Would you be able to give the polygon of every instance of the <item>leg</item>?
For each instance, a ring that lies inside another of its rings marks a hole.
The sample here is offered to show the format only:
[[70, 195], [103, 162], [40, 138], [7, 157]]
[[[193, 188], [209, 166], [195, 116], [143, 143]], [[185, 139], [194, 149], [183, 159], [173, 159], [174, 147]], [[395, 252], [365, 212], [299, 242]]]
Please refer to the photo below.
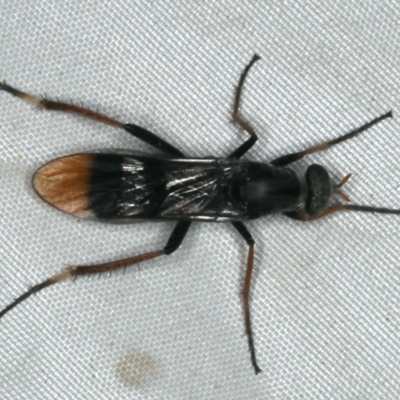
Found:
[[339, 211], [354, 211], [372, 213], [385, 214], [400, 215], [400, 209], [393, 209], [377, 207], [352, 204], [344, 204], [338, 203], [331, 206], [324, 211], [320, 214], [316, 216], [307, 216], [299, 212], [287, 212], [283, 214], [292, 219], [303, 221], [311, 221], [319, 219]]
[[156, 148], [157, 149], [174, 157], [185, 158], [185, 155], [179, 150], [175, 147], [156, 135], [149, 131], [137, 125], [131, 124], [125, 124], [123, 127], [124, 130], [131, 134], [135, 137]]
[[251, 136], [227, 158], [234, 158], [238, 159], [241, 157], [254, 145], [258, 138], [253, 129], [250, 125], [239, 116], [239, 112], [240, 102], [242, 91], [243, 85], [247, 75], [252, 66], [260, 57], [255, 54], [250, 62], [246, 67], [241, 75], [237, 88], [235, 96], [233, 108], [232, 113], [232, 120], [236, 123]]
[[183, 153], [176, 148], [154, 134], [142, 128], [132, 124], [126, 124], [94, 111], [78, 106], [71, 104], [48, 100], [43, 98], [36, 97], [16, 89], [3, 82], [4, 83], [0, 83], [0, 90], [3, 90], [25, 101], [34, 105], [40, 109], [61, 111], [64, 112], [77, 114], [117, 128], [123, 129], [134, 136], [148, 144], [172, 156], [184, 157]]
[[342, 210], [347, 206], [340, 203], [338, 203], [329, 207], [321, 213], [319, 215], [313, 216], [308, 216], [300, 212], [295, 211], [291, 212], [288, 212], [282, 213], [286, 216], [292, 219], [302, 221], [311, 221], [319, 219], [329, 215], [338, 211]]
[[54, 276], [32, 287], [26, 292], [20, 296], [0, 312], [0, 318], [3, 316], [16, 306], [25, 300], [33, 294], [38, 292], [45, 288], [54, 284], [65, 280], [71, 277], [82, 275], [94, 274], [121, 269], [130, 266], [164, 255], [172, 254], [181, 244], [190, 226], [191, 222], [189, 221], [179, 221], [175, 227], [166, 245], [163, 249], [135, 256], [128, 258], [107, 263], [89, 266], [71, 266], [68, 270]]
[[301, 159], [305, 156], [317, 152], [324, 151], [332, 146], [345, 141], [354, 137], [370, 128], [374, 125], [378, 123], [387, 118], [392, 117], [392, 113], [391, 111], [378, 117], [356, 129], [348, 133], [330, 141], [311, 147], [300, 152], [288, 154], [284, 156], [278, 158], [272, 161], [271, 164], [281, 167]]
[[250, 352], [252, 364], [256, 374], [262, 371], [257, 364], [253, 337], [251, 323], [249, 301], [249, 297], [254, 257], [254, 241], [251, 235], [245, 226], [242, 222], [232, 222], [232, 224], [235, 228], [246, 241], [249, 247], [245, 279], [242, 292], [242, 297], [246, 331]]

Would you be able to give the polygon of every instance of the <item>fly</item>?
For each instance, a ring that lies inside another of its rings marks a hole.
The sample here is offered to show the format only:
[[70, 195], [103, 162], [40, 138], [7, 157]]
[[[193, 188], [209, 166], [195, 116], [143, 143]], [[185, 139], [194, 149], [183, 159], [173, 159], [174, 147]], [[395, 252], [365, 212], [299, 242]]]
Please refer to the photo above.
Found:
[[140, 220], [177, 220], [176, 224], [164, 248], [124, 259], [93, 265], [73, 266], [32, 287], [0, 311], [0, 318], [33, 294], [47, 287], [72, 277], [99, 273], [120, 269], [175, 252], [181, 244], [193, 221], [229, 222], [248, 244], [247, 266], [241, 294], [246, 332], [252, 365], [256, 374], [262, 372], [257, 363], [250, 316], [249, 297], [254, 258], [254, 239], [243, 222], [274, 213], [281, 213], [290, 218], [301, 221], [312, 221], [340, 211], [355, 211], [388, 214], [400, 214], [400, 210], [361, 205], [347, 204], [348, 198], [340, 189], [350, 176], [346, 176], [338, 183], [333, 183], [326, 169], [318, 164], [309, 165], [303, 179], [286, 166], [308, 155], [322, 151], [356, 136], [392, 115], [390, 111], [350, 132], [331, 140], [298, 152], [287, 154], [268, 163], [243, 160], [242, 156], [257, 142], [257, 136], [251, 125], [242, 118], [239, 113], [242, 90], [247, 74], [259, 57], [255, 54], [241, 74], [236, 90], [231, 116], [233, 121], [249, 135], [246, 141], [226, 158], [189, 158], [177, 148], [158, 136], [137, 125], [124, 123], [94, 111], [78, 106], [37, 97], [14, 88], [5, 83], [0, 84], [0, 89], [42, 109], [74, 113], [123, 130], [158, 150], [161, 154], [145, 154], [132, 151], [117, 153], [110, 152], [74, 154], [53, 160], [41, 167], [33, 176], [33, 187], [39, 197], [55, 208], [78, 217], [113, 222], [134, 222]]

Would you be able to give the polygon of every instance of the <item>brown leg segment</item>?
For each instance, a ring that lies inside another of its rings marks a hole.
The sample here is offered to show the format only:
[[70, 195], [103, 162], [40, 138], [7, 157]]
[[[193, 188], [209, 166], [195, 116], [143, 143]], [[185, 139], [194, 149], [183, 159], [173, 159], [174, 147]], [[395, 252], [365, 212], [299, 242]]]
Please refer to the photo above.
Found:
[[17, 298], [5, 308], [0, 311], [0, 318], [1, 318], [12, 309], [25, 300], [33, 294], [38, 292], [45, 288], [54, 284], [76, 276], [95, 274], [122, 269], [146, 261], [159, 257], [159, 256], [172, 254], [181, 244], [190, 226], [190, 221], [179, 221], [175, 227], [164, 249], [142, 254], [124, 259], [106, 263], [89, 266], [72, 266], [65, 271], [50, 278], [32, 287], [26, 292]]
[[243, 307], [245, 320], [246, 332], [248, 339], [249, 346], [252, 364], [254, 368], [256, 374], [260, 373], [261, 371], [257, 364], [251, 323], [249, 303], [249, 298], [251, 282], [253, 268], [254, 256], [254, 244], [249, 246], [247, 263], [246, 270], [245, 279], [242, 292]]
[[29, 103], [34, 105], [40, 109], [48, 110], [52, 110], [76, 114], [114, 127], [122, 129], [139, 139], [161, 151], [176, 157], [184, 157], [183, 153], [175, 147], [151, 132], [139, 126], [132, 124], [125, 124], [117, 120], [100, 113], [76, 105], [40, 98], [18, 90], [3, 82], [4, 83], [0, 83], [0, 91], [3, 90]]
[[243, 129], [247, 132], [250, 136], [247, 141], [237, 148], [229, 157], [238, 159], [242, 156], [254, 145], [258, 138], [250, 124], [243, 120], [243, 118], [239, 116], [239, 109], [243, 86], [248, 73], [255, 62], [259, 60], [260, 58], [256, 53], [250, 62], [246, 67], [241, 75], [237, 88], [235, 96], [233, 108], [232, 113], [232, 121], [239, 125]]
[[75, 276], [84, 275], [116, 270], [137, 264], [138, 263], [158, 257], [164, 254], [163, 250], [156, 251], [139, 255], [134, 257], [129, 258], [108, 263], [89, 266], [71, 266], [68, 270], [54, 276], [46, 280], [41, 283], [31, 287], [29, 290], [17, 298], [5, 308], [0, 311], [0, 318], [1, 318], [12, 309], [32, 295], [47, 287]]
[[252, 330], [250, 313], [249, 298], [251, 283], [254, 259], [254, 241], [251, 235], [243, 223], [239, 222], [233, 222], [232, 224], [235, 228], [241, 235], [246, 241], [249, 246], [245, 278], [242, 291], [242, 297], [244, 317], [245, 321], [246, 335], [247, 335], [252, 364], [256, 374], [262, 372], [257, 363], [254, 343]]
[[303, 221], [311, 221], [319, 219], [334, 213], [338, 211], [354, 211], [372, 213], [383, 214], [400, 215], [400, 209], [394, 209], [378, 207], [353, 204], [345, 204], [337, 203], [328, 208], [320, 214], [316, 216], [307, 216], [299, 212], [287, 212], [283, 214], [292, 219]]
[[272, 161], [273, 166], [285, 166], [293, 162], [297, 161], [301, 159], [305, 156], [313, 153], [323, 151], [336, 144], [343, 142], [356, 136], [370, 128], [374, 125], [378, 123], [387, 118], [392, 118], [392, 113], [391, 111], [378, 117], [356, 129], [350, 132], [332, 140], [323, 143], [315, 146], [310, 147], [300, 152], [294, 153], [289, 154], [278, 158]]
[[0, 85], [0, 90], [3, 90], [25, 101], [34, 105], [40, 109], [62, 111], [62, 112], [73, 113], [95, 120], [99, 122], [113, 126], [119, 128], [123, 128], [124, 124], [121, 122], [104, 115], [82, 107], [71, 104], [55, 101], [48, 100], [43, 98], [39, 98], [14, 88], [3, 82]]

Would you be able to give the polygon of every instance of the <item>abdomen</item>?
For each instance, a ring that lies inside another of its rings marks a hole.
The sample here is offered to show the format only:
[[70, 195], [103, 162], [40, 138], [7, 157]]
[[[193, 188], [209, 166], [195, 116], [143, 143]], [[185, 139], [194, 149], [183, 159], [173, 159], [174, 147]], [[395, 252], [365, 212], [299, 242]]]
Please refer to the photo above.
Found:
[[48, 163], [38, 170], [33, 178], [33, 186], [38, 195], [49, 204], [60, 210], [79, 217], [106, 220], [112, 222], [149, 219], [184, 219], [217, 220], [221, 210], [224, 218], [232, 219], [238, 210], [227, 210], [221, 203], [218, 190], [223, 173], [217, 159], [181, 159], [177, 160], [140, 154], [95, 154], [77, 154], [59, 158]]

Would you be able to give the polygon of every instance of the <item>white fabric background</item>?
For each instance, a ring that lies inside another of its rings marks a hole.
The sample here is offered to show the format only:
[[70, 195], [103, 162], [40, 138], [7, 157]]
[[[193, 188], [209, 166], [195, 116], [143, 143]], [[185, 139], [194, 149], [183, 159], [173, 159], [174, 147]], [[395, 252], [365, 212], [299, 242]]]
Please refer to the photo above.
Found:
[[[250, 363], [239, 296], [247, 252], [246, 245], [230, 225], [194, 224], [178, 253], [111, 276], [83, 278], [48, 288], [8, 314], [0, 323], [0, 398], [5, 399], [394, 399], [400, 398], [400, 218], [345, 213], [305, 225], [277, 215], [247, 224], [256, 240], [256, 270], [251, 303], [257, 354], [263, 373], [255, 377]], [[29, 92], [77, 102], [152, 130], [191, 156], [227, 155], [247, 138], [228, 121], [235, 86], [240, 73], [255, 51], [261, 55], [246, 84], [242, 114], [253, 124], [261, 139], [246, 157], [263, 162], [341, 134], [393, 108], [395, 119], [383, 122], [361, 137], [299, 162], [295, 168], [302, 172], [311, 161], [326, 165], [337, 180], [351, 171], [354, 175], [344, 190], [357, 203], [400, 207], [400, 128], [400, 7], [398, 1], [191, 1], [26, 1], [10, 2], [2, 0], [0, 18], [0, 79]], [[108, 261], [163, 247], [174, 224], [168, 223], [115, 226], [83, 221], [58, 212], [38, 199], [30, 186], [31, 177], [36, 168], [55, 157], [89, 150], [115, 148], [151, 149], [123, 132], [74, 116], [38, 111], [5, 93], [0, 93], [0, 307], [5, 306], [30, 286], [62, 270], [67, 265]]]

